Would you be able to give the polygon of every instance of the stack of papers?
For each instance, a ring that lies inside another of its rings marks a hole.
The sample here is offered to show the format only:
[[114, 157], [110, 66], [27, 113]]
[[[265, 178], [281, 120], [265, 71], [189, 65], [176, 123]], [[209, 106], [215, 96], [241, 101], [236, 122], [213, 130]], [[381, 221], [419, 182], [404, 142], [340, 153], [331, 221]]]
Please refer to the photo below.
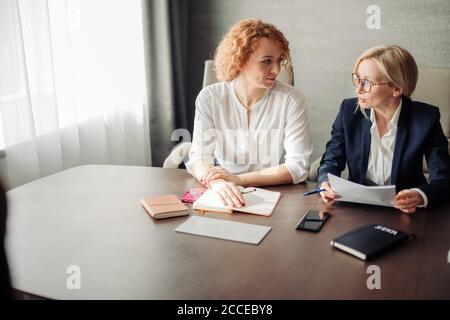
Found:
[[328, 173], [328, 179], [333, 191], [340, 196], [339, 201], [376, 205], [393, 207], [393, 203], [396, 195], [396, 190], [395, 185], [383, 186], [367, 186], [355, 183]]

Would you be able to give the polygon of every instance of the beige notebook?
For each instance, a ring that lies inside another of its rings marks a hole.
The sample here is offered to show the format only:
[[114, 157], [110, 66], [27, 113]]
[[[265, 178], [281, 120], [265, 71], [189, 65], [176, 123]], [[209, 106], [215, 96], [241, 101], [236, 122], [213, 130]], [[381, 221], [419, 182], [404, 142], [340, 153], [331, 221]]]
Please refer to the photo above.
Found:
[[180, 201], [176, 195], [161, 195], [159, 196], [152, 196], [141, 199], [141, 203], [146, 210], [151, 216], [152, 218], [159, 219], [186, 215], [190, 214], [188, 213], [189, 208]]
[[240, 208], [233, 208], [228, 206], [224, 206], [214, 191], [209, 189], [198, 199], [193, 203], [193, 209], [203, 211], [225, 212], [230, 213], [234, 211], [239, 212], [248, 213], [266, 216], [270, 216], [272, 213], [282, 193], [265, 190], [264, 189], [251, 187], [252, 188], [241, 189], [243, 193], [242, 195], [245, 201], [245, 206]]

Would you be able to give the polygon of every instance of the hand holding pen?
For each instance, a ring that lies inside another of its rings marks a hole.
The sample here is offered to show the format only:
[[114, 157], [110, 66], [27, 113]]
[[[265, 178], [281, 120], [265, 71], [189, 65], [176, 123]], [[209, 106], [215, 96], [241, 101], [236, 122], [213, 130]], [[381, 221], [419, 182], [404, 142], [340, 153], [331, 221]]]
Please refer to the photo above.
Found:
[[340, 198], [339, 195], [335, 194], [333, 191], [329, 182], [323, 182], [319, 188], [313, 191], [307, 192], [304, 193], [304, 196], [311, 195], [311, 194], [320, 193], [322, 200], [326, 203], [328, 203]]
[[304, 191], [304, 196], [306, 196], [318, 193], [325, 191], [327, 190], [325, 189], [316, 189], [316, 190], [305, 192]]

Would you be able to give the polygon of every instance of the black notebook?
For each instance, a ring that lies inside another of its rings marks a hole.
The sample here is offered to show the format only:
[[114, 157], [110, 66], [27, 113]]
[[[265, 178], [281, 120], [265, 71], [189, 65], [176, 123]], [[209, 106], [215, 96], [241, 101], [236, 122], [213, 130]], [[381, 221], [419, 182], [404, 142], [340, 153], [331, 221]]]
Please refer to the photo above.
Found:
[[331, 245], [341, 250], [353, 255], [362, 260], [367, 260], [383, 251], [396, 245], [409, 238], [410, 235], [398, 230], [375, 224], [370, 224], [368, 225], [364, 225], [336, 238], [330, 242]]

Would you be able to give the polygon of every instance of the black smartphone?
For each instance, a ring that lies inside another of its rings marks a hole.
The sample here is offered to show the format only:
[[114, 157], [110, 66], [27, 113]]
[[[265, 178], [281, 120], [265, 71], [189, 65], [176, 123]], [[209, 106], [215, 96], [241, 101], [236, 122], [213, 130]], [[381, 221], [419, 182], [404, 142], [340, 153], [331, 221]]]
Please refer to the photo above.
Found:
[[309, 231], [318, 232], [329, 218], [330, 216], [328, 212], [323, 211], [311, 210], [310, 208], [302, 218], [298, 224], [297, 223], [296, 229]]

